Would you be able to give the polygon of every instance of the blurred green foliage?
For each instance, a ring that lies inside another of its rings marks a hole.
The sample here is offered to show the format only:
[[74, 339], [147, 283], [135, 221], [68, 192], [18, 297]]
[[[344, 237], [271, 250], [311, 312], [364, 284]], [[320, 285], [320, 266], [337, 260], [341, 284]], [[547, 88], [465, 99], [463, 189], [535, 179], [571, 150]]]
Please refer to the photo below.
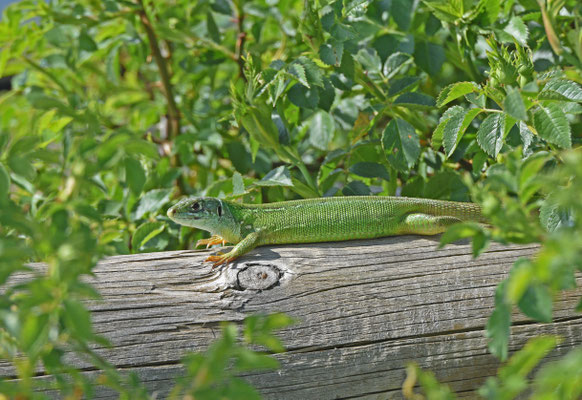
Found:
[[[518, 259], [508, 278], [499, 285], [487, 331], [490, 352], [506, 360], [513, 304], [531, 319], [551, 322], [553, 300], [558, 292], [575, 287], [574, 272], [581, 270], [582, 124], [582, 4], [577, 0], [372, 0], [270, 0], [130, 1], [54, 0], [50, 2], [23, 0], [5, 9], [0, 22], [0, 77], [10, 77], [11, 88], [0, 95], [0, 355], [13, 364], [17, 381], [0, 381], [0, 392], [27, 397], [43, 397], [34, 390], [47, 386], [65, 395], [91, 394], [96, 383], [111, 386], [124, 398], [148, 397], [137, 377], [123, 377], [91, 351], [91, 344], [107, 342], [93, 333], [90, 315], [81, 300], [100, 296], [80, 279], [105, 255], [189, 248], [202, 233], [173, 224], [164, 212], [176, 197], [188, 194], [238, 198], [248, 202], [268, 202], [294, 198], [337, 195], [400, 195], [479, 202], [492, 223], [490, 228], [472, 224], [455, 225], [441, 238], [444, 243], [471, 236], [475, 255], [480, 254], [492, 239], [506, 243], [541, 243], [536, 259]], [[234, 375], [245, 368], [274, 367], [273, 361], [235, 344], [236, 328], [230, 325], [208, 353], [185, 357], [187, 377], [176, 385], [176, 397], [187, 393], [203, 399], [244, 387], [251, 399], [257, 395]], [[535, 391], [542, 399], [559, 392], [564, 399], [580, 397], [580, 349], [536, 374]], [[523, 369], [508, 369], [481, 389], [482, 396], [512, 397], [525, 383]], [[93, 383], [63, 359], [66, 350], [83, 353], [105, 374]], [[247, 343], [261, 343], [273, 351], [274, 336], [260, 324], [248, 321]], [[13, 282], [10, 277], [33, 260], [47, 262], [47, 271], [30, 270], [31, 280]], [[56, 376], [49, 383], [32, 379], [39, 367]], [[436, 380], [425, 378], [427, 394]], [[212, 371], [212, 378], [201, 379], [201, 371]]]

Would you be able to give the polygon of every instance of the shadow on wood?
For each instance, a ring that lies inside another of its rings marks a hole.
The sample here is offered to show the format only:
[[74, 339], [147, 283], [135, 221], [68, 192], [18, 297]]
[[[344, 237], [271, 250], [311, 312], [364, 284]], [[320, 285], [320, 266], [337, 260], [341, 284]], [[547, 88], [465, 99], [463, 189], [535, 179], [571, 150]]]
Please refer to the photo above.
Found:
[[[471, 245], [463, 243], [437, 249], [439, 239], [402, 236], [374, 240], [281, 246], [257, 249], [230, 266], [212, 270], [209, 264], [202, 263], [209, 251], [183, 251], [111, 257], [99, 263], [92, 281], [104, 299], [90, 304], [96, 331], [110, 339], [115, 348], [99, 351], [105, 358], [121, 369], [137, 372], [152, 392], [163, 398], [180, 372], [179, 362], [186, 352], [203, 350], [220, 334], [218, 326], [221, 321], [239, 321], [253, 313], [286, 312], [300, 322], [278, 333], [288, 351], [277, 356], [282, 365], [281, 370], [251, 374], [246, 377], [268, 399], [305, 399], [360, 398], [381, 399], [402, 398], [400, 389], [405, 377], [404, 367], [408, 361], [417, 361], [421, 366], [433, 370], [440, 381], [447, 383], [462, 396], [468, 396], [496, 371], [498, 363], [487, 351], [484, 328], [492, 309], [494, 290], [518, 257], [531, 256], [537, 251], [535, 246], [507, 247], [496, 244], [476, 260], [471, 257]], [[516, 312], [513, 319], [511, 350], [519, 349], [529, 337], [544, 333], [558, 334], [566, 338], [548, 359], [555, 358], [582, 342], [582, 318], [573, 311], [580, 295], [579, 291], [566, 293], [555, 305], [554, 324], [537, 324]], [[98, 399], [117, 398], [106, 390], [97, 393]], [[0, 365], [0, 373], [8, 373], [7, 365]], [[80, 368], [91, 368], [80, 362]]]

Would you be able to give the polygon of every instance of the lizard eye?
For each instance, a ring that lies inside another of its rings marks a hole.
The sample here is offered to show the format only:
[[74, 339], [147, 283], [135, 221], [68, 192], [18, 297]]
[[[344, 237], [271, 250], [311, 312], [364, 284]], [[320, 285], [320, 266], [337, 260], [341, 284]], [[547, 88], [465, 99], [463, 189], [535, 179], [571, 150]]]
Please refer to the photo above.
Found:
[[197, 212], [200, 211], [201, 207], [200, 203], [198, 202], [196, 202], [191, 205], [191, 209], [193, 212]]
[[218, 206], [217, 212], [219, 217], [223, 216], [222, 215], [222, 207], [223, 206], [219, 205]]

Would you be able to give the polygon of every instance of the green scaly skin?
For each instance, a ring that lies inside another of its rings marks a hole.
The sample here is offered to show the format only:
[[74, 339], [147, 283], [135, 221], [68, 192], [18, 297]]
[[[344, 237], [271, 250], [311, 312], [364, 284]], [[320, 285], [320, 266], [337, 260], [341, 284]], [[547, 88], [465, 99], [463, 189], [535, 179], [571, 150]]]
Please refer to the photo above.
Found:
[[210, 245], [228, 242], [236, 245], [230, 252], [216, 256], [210, 256], [206, 261], [214, 262], [215, 266], [232, 261], [258, 246], [272, 244], [324, 242], [374, 238], [404, 234], [434, 235], [443, 232], [448, 226], [461, 221], [473, 221], [485, 223], [479, 205], [471, 203], [400, 197], [349, 196], [307, 199], [255, 205], [238, 203], [207, 197], [187, 198], [168, 209], [168, 216], [174, 221], [180, 224], [208, 231], [212, 234], [212, 238], [200, 240], [197, 245], [205, 244]]

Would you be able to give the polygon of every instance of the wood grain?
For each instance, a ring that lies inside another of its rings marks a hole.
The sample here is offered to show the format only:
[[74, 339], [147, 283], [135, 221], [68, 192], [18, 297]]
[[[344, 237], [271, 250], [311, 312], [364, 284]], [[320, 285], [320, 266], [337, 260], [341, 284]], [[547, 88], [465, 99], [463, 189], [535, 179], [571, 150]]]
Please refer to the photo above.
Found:
[[[470, 398], [487, 377], [495, 374], [499, 363], [487, 352], [484, 328], [492, 309], [494, 288], [507, 274], [513, 262], [520, 257], [530, 257], [536, 253], [536, 246], [510, 247], [494, 244], [478, 259], [472, 259], [470, 243], [458, 243], [438, 250], [438, 237], [401, 236], [375, 240], [279, 246], [259, 248], [228, 267], [214, 270], [202, 262], [209, 251], [181, 251], [110, 257], [100, 262], [91, 281], [103, 296], [103, 300], [90, 303], [95, 330], [115, 344], [113, 349], [99, 349], [100, 353], [121, 370], [137, 372], [153, 393], [162, 399], [181, 372], [179, 362], [186, 352], [204, 350], [219, 334], [219, 324], [224, 321], [240, 321], [247, 315], [257, 313], [286, 312], [300, 322], [279, 334], [288, 351], [277, 356], [282, 364], [281, 370], [249, 374], [247, 378], [267, 399], [325, 399], [348, 398], [384, 399], [402, 398], [400, 389], [405, 377], [404, 366], [412, 360], [435, 372], [438, 379], [447, 383], [462, 396]], [[573, 311], [582, 291], [566, 292], [555, 305], [554, 324], [536, 324], [516, 311], [513, 318], [511, 349], [518, 349], [529, 338], [542, 333], [558, 334], [566, 338], [547, 359], [553, 359], [582, 343], [582, 317]], [[97, 393], [97, 399], [115, 399], [114, 393], [103, 390]], [[0, 373], [6, 377], [13, 374], [9, 366], [0, 363]], [[91, 375], [92, 366], [81, 360], [75, 361]]]

